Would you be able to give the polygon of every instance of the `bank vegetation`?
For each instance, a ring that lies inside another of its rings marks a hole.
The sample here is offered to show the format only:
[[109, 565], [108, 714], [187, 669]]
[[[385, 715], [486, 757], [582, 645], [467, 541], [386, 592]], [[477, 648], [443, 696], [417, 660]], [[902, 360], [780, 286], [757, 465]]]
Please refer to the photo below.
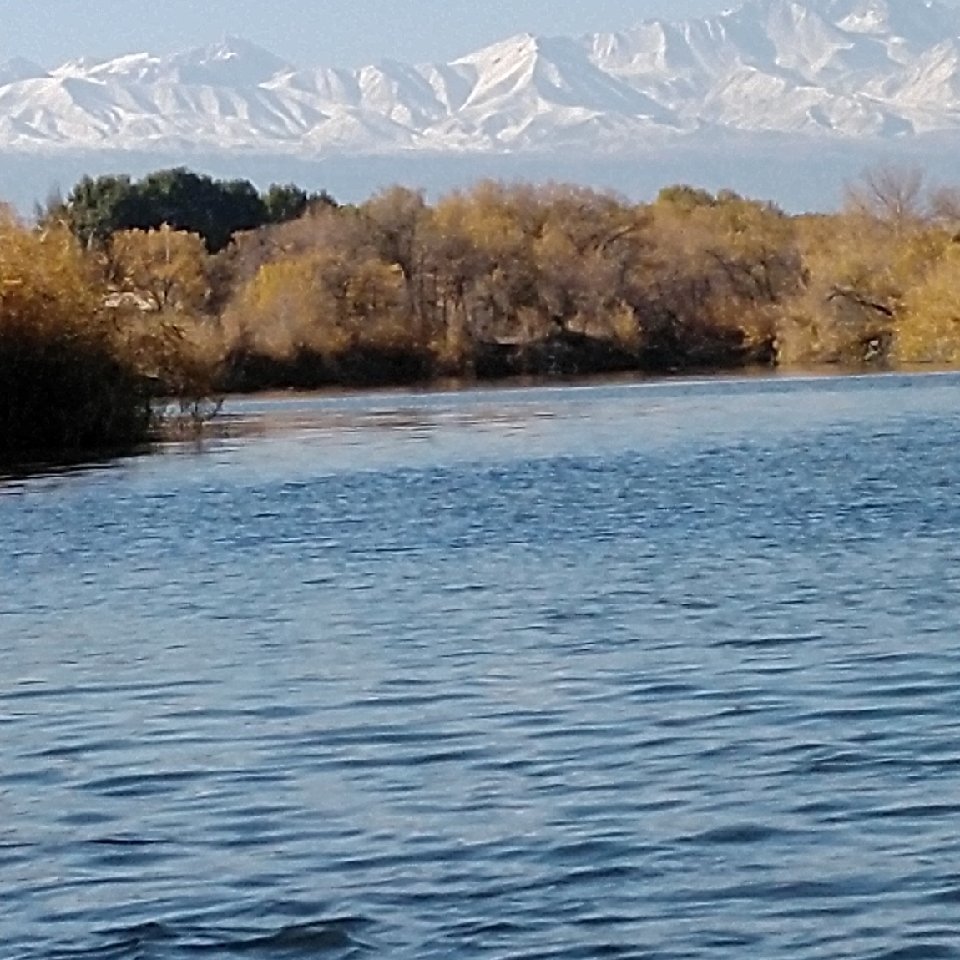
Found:
[[565, 184], [534, 186], [484, 182], [429, 203], [421, 192], [395, 186], [358, 205], [339, 205], [330, 196], [279, 185], [260, 195], [246, 181], [220, 182], [185, 170], [163, 171], [137, 182], [123, 177], [84, 179], [65, 200], [52, 200], [29, 225], [6, 211], [0, 218], [0, 450], [73, 449], [137, 441], [156, 429], [158, 410], [197, 417], [218, 393], [272, 388], [415, 383], [442, 377], [474, 378], [635, 371], [659, 373], [766, 365], [823, 365], [862, 368], [955, 363], [960, 359], [960, 191], [929, 188], [915, 171], [877, 169], [850, 187], [843, 211], [826, 215], [789, 215], [769, 203], [682, 186], [666, 188], [653, 203], [631, 203], [616, 195]]

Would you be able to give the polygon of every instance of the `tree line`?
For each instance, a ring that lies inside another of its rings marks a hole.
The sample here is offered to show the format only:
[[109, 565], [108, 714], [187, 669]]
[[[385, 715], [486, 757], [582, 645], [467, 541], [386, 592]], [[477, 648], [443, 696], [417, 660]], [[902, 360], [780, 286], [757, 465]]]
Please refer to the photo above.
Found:
[[[849, 188], [844, 209], [834, 214], [789, 215], [771, 203], [681, 185], [667, 188], [651, 203], [633, 203], [617, 195], [573, 185], [483, 182], [430, 203], [422, 192], [394, 186], [359, 204], [339, 204], [326, 193], [310, 194], [293, 185], [277, 185], [260, 194], [248, 181], [220, 181], [182, 169], [156, 172], [137, 182], [127, 177], [84, 178], [65, 199], [52, 200], [29, 225], [8, 214], [0, 225], [0, 370], [12, 370], [1, 385], [0, 444], [17, 444], [17, 425], [36, 419], [44, 397], [114, 383], [103, 402], [112, 436], [137, 433], [148, 422], [158, 394], [173, 396], [188, 410], [220, 391], [272, 387], [402, 383], [436, 378], [630, 371], [668, 372], [750, 365], [953, 363], [960, 357], [960, 192], [928, 187], [914, 171], [877, 169]], [[77, 444], [90, 438], [69, 419], [45, 430], [55, 445], [64, 429]], [[59, 371], [74, 348], [82, 355], [69, 377], [40, 372], [48, 361]], [[124, 404], [133, 412], [126, 420], [114, 410]]]
[[327, 192], [309, 193], [294, 184], [275, 184], [262, 194], [247, 180], [219, 180], [182, 168], [154, 172], [138, 181], [126, 175], [107, 175], [96, 178], [84, 177], [76, 184], [66, 200], [55, 197], [37, 214], [43, 222], [64, 222], [84, 245], [105, 245], [121, 231], [153, 229], [165, 224], [174, 230], [201, 235], [209, 253], [215, 253], [225, 247], [237, 233], [300, 217], [311, 205], [335, 203]]

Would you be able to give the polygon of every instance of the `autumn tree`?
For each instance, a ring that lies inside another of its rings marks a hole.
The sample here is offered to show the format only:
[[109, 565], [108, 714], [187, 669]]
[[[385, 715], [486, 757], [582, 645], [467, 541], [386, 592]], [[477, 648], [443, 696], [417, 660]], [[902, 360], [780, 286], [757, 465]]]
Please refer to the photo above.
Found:
[[914, 281], [905, 291], [898, 314], [892, 351], [893, 359], [901, 363], [929, 363], [944, 364], [960, 362], [960, 244], [954, 237], [941, 234], [939, 249], [931, 259], [933, 249], [929, 238], [924, 250], [925, 268], [916, 273]]
[[938, 267], [952, 238], [945, 226], [922, 220], [891, 220], [849, 210], [842, 214], [801, 218], [798, 223], [803, 269], [803, 285], [797, 296], [786, 304], [780, 323], [784, 362], [836, 362], [850, 364], [893, 361], [897, 356], [897, 346], [909, 315], [916, 330], [919, 301], [915, 292]]
[[422, 193], [397, 186], [379, 193], [359, 207], [361, 215], [370, 227], [370, 243], [383, 263], [396, 268], [403, 281], [406, 307], [416, 338], [423, 343], [431, 338], [434, 316], [436, 289], [435, 277], [427, 275], [427, 238], [433, 213]]
[[120, 231], [112, 236], [106, 257], [109, 278], [117, 291], [130, 294], [145, 308], [156, 312], [199, 313], [203, 309], [208, 289], [204, 266], [207, 257], [203, 240], [199, 235], [175, 230], [167, 223], [156, 229]]
[[163, 225], [159, 229], [122, 231], [114, 234], [102, 256], [109, 292], [106, 302], [116, 317], [129, 351], [136, 353], [140, 365], [156, 382], [158, 389], [180, 397], [183, 407], [198, 412], [204, 400], [214, 393], [218, 369], [224, 350], [220, 331], [205, 315], [209, 294], [208, 265], [210, 260], [201, 237]]
[[287, 257], [262, 265], [231, 306], [230, 321], [248, 347], [278, 358], [289, 357], [302, 350], [310, 350], [326, 356], [336, 356], [351, 347], [374, 344], [396, 346], [403, 336], [402, 314], [405, 292], [403, 280], [397, 269], [370, 255], [357, 258], [329, 249]]
[[783, 301], [795, 291], [802, 278], [792, 219], [776, 208], [726, 191], [715, 196], [686, 187], [664, 192], [651, 207], [653, 243], [642, 315], [643, 334], [649, 362], [676, 368], [692, 364], [723, 365], [752, 357], [769, 363], [773, 360], [776, 316]]
[[104, 292], [96, 270], [72, 234], [60, 227], [33, 231], [6, 214], [0, 216], [0, 459], [6, 460], [27, 449], [41, 449], [58, 454], [87, 447], [128, 442], [143, 438], [149, 429], [151, 409], [135, 360], [126, 351], [102, 305]]
[[863, 218], [873, 219], [887, 225], [898, 232], [921, 223], [929, 211], [924, 172], [918, 168], [888, 165], [880, 165], [865, 170], [858, 181], [848, 184], [845, 190], [845, 204], [847, 212]]
[[537, 202], [534, 189], [523, 185], [508, 187], [494, 182], [483, 182], [474, 187], [464, 198], [462, 225], [472, 247], [470, 259], [460, 263], [471, 267], [465, 288], [467, 323], [474, 340], [507, 336], [530, 335], [530, 323], [523, 320], [536, 309], [535, 269], [531, 240], [538, 234], [542, 224], [543, 210]]
[[660, 207], [668, 207], [689, 212], [699, 207], [712, 207], [716, 205], [717, 201], [716, 197], [707, 190], [687, 184], [675, 184], [662, 188], [659, 192], [655, 202]]

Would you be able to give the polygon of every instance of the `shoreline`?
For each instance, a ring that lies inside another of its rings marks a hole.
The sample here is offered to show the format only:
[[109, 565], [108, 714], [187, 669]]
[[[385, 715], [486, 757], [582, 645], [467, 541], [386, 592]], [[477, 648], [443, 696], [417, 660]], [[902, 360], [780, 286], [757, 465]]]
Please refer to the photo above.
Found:
[[883, 378], [951, 376], [960, 374], [960, 368], [934, 365], [916, 365], [894, 369], [845, 368], [838, 365], [817, 365], [774, 368], [756, 367], [671, 374], [585, 374], [572, 377], [525, 376], [496, 379], [441, 378], [416, 384], [397, 384], [367, 387], [329, 386], [309, 390], [280, 389], [224, 394], [221, 409], [210, 419], [194, 422], [188, 420], [161, 430], [144, 443], [77, 450], [37, 450], [9, 459], [0, 458], [0, 482], [45, 472], [65, 472], [93, 464], [148, 454], [166, 446], [239, 436], [249, 436], [297, 427], [274, 421], [271, 426], [256, 418], [258, 407], [321, 403], [325, 401], [359, 401], [366, 397], [403, 398], [479, 395], [500, 393], [521, 394], [534, 391], [564, 392], [612, 387], [650, 387], [721, 384], [872, 380]]
[[346, 398], [373, 395], [434, 395], [482, 392], [589, 388], [607, 384], [611, 385], [771, 381], [869, 379], [884, 377], [960, 374], [960, 367], [932, 363], [884, 367], [847, 366], [840, 364], [803, 364], [772, 367], [761, 365], [709, 370], [685, 370], [672, 373], [636, 371], [608, 373], [586, 373], [566, 376], [520, 375], [498, 378], [440, 377], [424, 381], [363, 386], [327, 385], [309, 389], [297, 388], [266, 388], [262, 390], [225, 392], [218, 395], [225, 406], [236, 400], [255, 402], [288, 399], [297, 397]]
[[261, 434], [296, 427], [295, 423], [285, 427], [278, 422], [266, 426], [252, 417], [257, 411], [241, 409], [268, 405], [360, 400], [365, 397], [434, 397], [538, 391], [562, 392], [610, 387], [646, 387], [718, 384], [873, 380], [882, 378], [960, 376], [960, 367], [934, 364], [914, 364], [885, 368], [820, 364], [771, 367], [757, 365], [735, 368], [667, 373], [644, 372], [590, 373], [563, 376], [522, 375], [499, 378], [435, 378], [427, 381], [366, 386], [329, 385], [311, 389], [287, 388], [221, 394], [217, 412], [205, 420], [192, 420], [188, 417], [160, 429], [148, 439], [136, 443], [83, 448], [24, 450], [7, 459], [0, 454], [0, 483], [45, 473], [65, 473], [99, 463], [106, 464], [129, 457], [148, 455], [170, 445]]

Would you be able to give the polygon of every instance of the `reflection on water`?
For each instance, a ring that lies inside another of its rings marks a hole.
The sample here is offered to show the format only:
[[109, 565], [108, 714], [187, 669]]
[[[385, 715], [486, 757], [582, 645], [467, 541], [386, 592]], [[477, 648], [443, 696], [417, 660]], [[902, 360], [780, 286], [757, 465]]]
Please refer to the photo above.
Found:
[[233, 401], [216, 432], [138, 456], [57, 474], [0, 482], [0, 941], [11, 960], [67, 958], [307, 957], [741, 957], [746, 949], [768, 958], [955, 957], [960, 769], [957, 597], [960, 544], [954, 432], [960, 377], [731, 381]]

